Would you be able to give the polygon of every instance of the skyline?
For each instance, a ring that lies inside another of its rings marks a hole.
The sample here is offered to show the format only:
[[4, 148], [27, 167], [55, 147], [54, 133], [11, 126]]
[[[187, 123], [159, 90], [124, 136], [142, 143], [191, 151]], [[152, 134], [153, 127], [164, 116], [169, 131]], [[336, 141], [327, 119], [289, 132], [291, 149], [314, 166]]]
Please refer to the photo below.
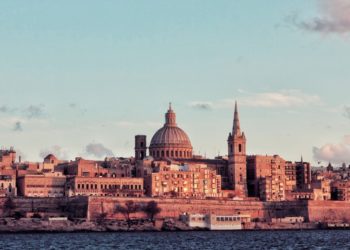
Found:
[[292, 3], [272, 1], [259, 8], [259, 1], [221, 1], [214, 3], [207, 1], [166, 2], [154, 1], [123, 2], [119, 1], [102, 1], [98, 4], [88, 1], [47, 3], [32, 1], [30, 5], [15, 1], [0, 3], [0, 37], [2, 41], [0, 66], [0, 145], [6, 147], [15, 146], [27, 160], [41, 160], [43, 155], [51, 151], [61, 158], [72, 159], [76, 156], [101, 159], [106, 155], [133, 156], [134, 134], [146, 134], [149, 142], [152, 136], [162, 125], [168, 102], [172, 102], [179, 124], [189, 135], [195, 152], [210, 157], [227, 154], [227, 136], [232, 128], [234, 101], [239, 101], [241, 127], [247, 137], [248, 154], [278, 154], [287, 160], [299, 160], [301, 156], [317, 165], [318, 161], [350, 164], [350, 104], [348, 100], [349, 59], [350, 5], [344, 0], [322, 0], [306, 2], [299, 0]]

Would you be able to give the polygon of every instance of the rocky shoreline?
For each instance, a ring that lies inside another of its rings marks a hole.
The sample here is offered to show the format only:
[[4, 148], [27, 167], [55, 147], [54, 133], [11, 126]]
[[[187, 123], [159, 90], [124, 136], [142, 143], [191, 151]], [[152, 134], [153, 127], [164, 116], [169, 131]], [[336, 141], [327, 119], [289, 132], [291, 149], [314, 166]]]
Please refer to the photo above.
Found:
[[112, 221], [98, 222], [81, 220], [75, 221], [51, 221], [36, 219], [24, 219], [16, 220], [12, 218], [5, 218], [0, 220], [0, 233], [23, 232], [131, 232], [168, 231], [185, 231], [194, 230], [183, 223], [179, 221], [175, 221], [170, 219], [168, 220], [157, 221], [153, 222], [149, 220], [136, 220], [129, 223], [125, 221]]
[[[0, 233], [49, 233], [90, 232], [150, 232], [173, 231], [202, 231], [206, 229], [192, 228], [180, 221], [171, 219], [161, 220], [157, 220], [153, 222], [149, 220], [137, 220], [128, 222], [126, 221], [107, 220], [102, 222], [80, 220], [72, 221], [67, 220], [65, 221], [50, 221], [30, 218], [16, 220], [12, 218], [4, 218], [0, 220]], [[325, 227], [317, 223], [297, 223], [293, 224], [285, 223], [245, 223], [242, 230], [257, 230], [255, 231], [264, 230], [268, 231], [277, 230], [304, 230], [329, 229], [329, 227]]]

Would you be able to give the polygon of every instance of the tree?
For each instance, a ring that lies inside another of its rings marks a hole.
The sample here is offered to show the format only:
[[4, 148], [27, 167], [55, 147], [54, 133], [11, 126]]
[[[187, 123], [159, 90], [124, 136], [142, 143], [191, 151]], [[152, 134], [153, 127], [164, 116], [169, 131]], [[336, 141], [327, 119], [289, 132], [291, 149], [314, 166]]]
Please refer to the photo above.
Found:
[[7, 198], [4, 204], [4, 209], [6, 212], [7, 216], [11, 216], [13, 208], [14, 210], [16, 206], [15, 205], [12, 198], [10, 197], [8, 198]]
[[97, 216], [96, 221], [98, 225], [104, 225], [106, 222], [107, 213], [101, 213]]
[[143, 212], [146, 213], [151, 220], [152, 221], [154, 221], [154, 217], [161, 212], [161, 208], [158, 206], [157, 202], [153, 201], [151, 201], [147, 203], [147, 205], [142, 208]]
[[137, 203], [133, 202], [135, 201], [130, 200], [125, 203], [125, 206], [119, 205], [116, 206], [115, 211], [117, 213], [121, 213], [125, 218], [128, 224], [129, 229], [130, 228], [131, 222], [131, 214], [136, 213], [140, 211], [141, 211], [141, 206]]

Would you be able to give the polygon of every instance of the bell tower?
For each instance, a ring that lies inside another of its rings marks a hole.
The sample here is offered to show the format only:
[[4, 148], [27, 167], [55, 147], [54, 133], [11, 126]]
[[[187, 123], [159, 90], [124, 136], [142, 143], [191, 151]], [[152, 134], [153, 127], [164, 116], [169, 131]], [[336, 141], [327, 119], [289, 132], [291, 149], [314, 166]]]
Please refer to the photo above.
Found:
[[147, 158], [147, 148], [146, 139], [146, 135], [136, 135], [135, 138], [135, 159], [138, 160], [143, 160], [146, 156]]
[[228, 169], [229, 179], [231, 186], [236, 192], [237, 196], [243, 196], [243, 197], [247, 196], [247, 178], [246, 167], [247, 163], [246, 158], [246, 138], [244, 132], [241, 131], [240, 124], [237, 102], [236, 101], [235, 106], [233, 125], [232, 131], [228, 137]]

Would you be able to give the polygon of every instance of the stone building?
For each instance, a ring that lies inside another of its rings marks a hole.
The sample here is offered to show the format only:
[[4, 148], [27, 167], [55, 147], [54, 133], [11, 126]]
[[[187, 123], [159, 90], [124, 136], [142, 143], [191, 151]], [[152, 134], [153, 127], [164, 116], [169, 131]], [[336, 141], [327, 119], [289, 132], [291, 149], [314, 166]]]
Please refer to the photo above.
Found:
[[51, 154], [48, 154], [44, 159], [42, 166], [42, 171], [45, 172], [54, 172], [55, 170], [55, 168], [60, 162], [61, 161], [57, 159], [55, 155]]
[[185, 198], [194, 197], [200, 198], [211, 197], [221, 197], [221, 176], [216, 174], [216, 171], [210, 170], [204, 165], [187, 165], [183, 166], [179, 165], [161, 165], [157, 171], [145, 178], [145, 185], [148, 195], [152, 197], [181, 197]]
[[67, 163], [58, 164], [55, 169], [56, 171], [60, 171], [64, 173], [65, 175], [70, 176], [95, 177], [102, 176], [107, 178], [108, 174], [108, 169], [102, 167], [102, 162], [98, 161], [90, 160], [86, 160], [80, 157], [77, 157], [74, 161], [66, 162]]
[[314, 195], [314, 200], [331, 200], [331, 181], [327, 179], [323, 179], [321, 180], [313, 181], [312, 184], [311, 188], [312, 188]]
[[333, 181], [331, 184], [331, 194], [332, 200], [346, 201], [350, 201], [350, 181], [348, 180], [336, 180], [338, 181]]
[[17, 195], [16, 180], [16, 171], [12, 169], [1, 169], [0, 172], [0, 197], [10, 197], [15, 196]]
[[310, 163], [306, 162], [305, 163], [301, 157], [301, 162], [294, 162], [294, 163], [290, 161], [286, 162], [285, 167], [286, 192], [308, 190], [311, 188], [311, 179], [312, 181], [311, 168]]
[[235, 107], [234, 118], [232, 132], [229, 134], [227, 142], [228, 142], [228, 170], [229, 180], [231, 184], [232, 182], [232, 187], [235, 191], [238, 196], [242, 196], [244, 197], [248, 195], [247, 188], [247, 169], [246, 146], [246, 138], [244, 132], [241, 131], [237, 104], [236, 102]]
[[252, 156], [248, 156], [247, 161], [248, 193], [250, 197], [258, 197], [263, 200], [268, 201], [276, 201], [285, 200], [285, 160], [278, 155], [270, 156], [263, 156], [256, 155]]
[[74, 177], [69, 177], [67, 181], [66, 188], [66, 194], [69, 196], [103, 196], [126, 197], [140, 197], [144, 195], [143, 178], [129, 178], [125, 177], [123, 178], [101, 177], [88, 177], [76, 176]]
[[165, 125], [157, 131], [152, 138], [149, 148], [149, 157], [147, 154], [147, 139], [145, 135], [139, 135], [135, 136], [136, 177], [145, 177], [153, 172], [153, 161], [164, 161], [168, 162], [175, 161], [178, 165], [199, 164], [206, 165], [208, 169], [215, 171], [217, 175], [221, 175], [222, 179], [222, 188], [234, 190], [236, 196], [246, 196], [247, 192], [246, 183], [246, 139], [244, 133], [241, 132], [237, 105], [236, 103], [232, 131], [229, 136], [228, 141], [228, 157], [217, 157], [214, 159], [208, 159], [204, 157], [193, 154], [193, 150], [191, 142], [187, 134], [180, 128], [176, 125], [176, 114], [170, 105], [165, 117]]
[[61, 197], [65, 196], [65, 191], [66, 177], [61, 173], [55, 172], [57, 173], [50, 173], [30, 175], [30, 174], [18, 177], [17, 180], [18, 195], [28, 197]]
[[16, 152], [12, 147], [8, 150], [9, 149], [4, 149], [0, 150], [0, 167], [10, 167], [15, 163], [16, 159]]
[[135, 168], [135, 164], [134, 159], [130, 158], [120, 158], [112, 157], [110, 158], [106, 158], [104, 162], [102, 162], [101, 166], [106, 169], [107, 169], [109, 178], [110, 177], [114, 177], [122, 178], [126, 177], [130, 178], [135, 176], [134, 170]]
[[[152, 157], [157, 160], [166, 158], [181, 159], [187, 159], [192, 158], [192, 147], [191, 142], [188, 136], [182, 129], [177, 126], [176, 119], [176, 115], [172, 108], [169, 104], [169, 108], [165, 116], [165, 122], [164, 126], [157, 131], [152, 138], [149, 148], [149, 152]], [[146, 138], [144, 138], [144, 142], [146, 143]], [[139, 153], [142, 154], [143, 150]], [[136, 146], [135, 149], [139, 149]]]

